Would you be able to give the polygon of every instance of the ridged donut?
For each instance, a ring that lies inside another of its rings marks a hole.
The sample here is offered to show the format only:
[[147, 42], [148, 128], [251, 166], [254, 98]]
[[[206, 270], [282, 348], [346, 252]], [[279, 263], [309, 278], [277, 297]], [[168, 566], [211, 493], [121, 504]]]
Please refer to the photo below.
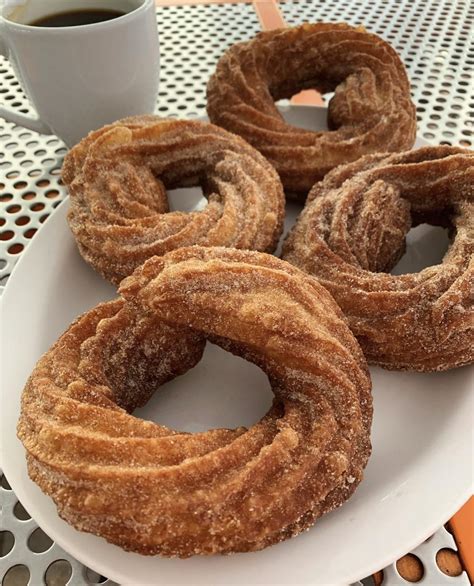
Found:
[[[273, 252], [281, 233], [284, 211], [284, 196], [279, 178], [269, 163], [245, 141], [213, 125], [199, 121], [169, 120], [152, 115], [125, 119], [92, 133], [71, 150], [65, 158], [62, 175], [70, 196], [69, 223], [83, 258], [110, 282], [117, 284], [151, 256], [164, 254], [171, 250], [187, 245], [223, 246]], [[204, 210], [195, 212], [169, 211], [166, 189], [201, 184], [208, 203]]]
[[[410, 148], [414, 144], [416, 132], [416, 119], [415, 108], [410, 97], [410, 86], [404, 66], [394, 49], [377, 35], [369, 33], [362, 27], [355, 28], [346, 24], [324, 23], [306, 24], [297, 27], [260, 33], [251, 40], [231, 46], [221, 58], [207, 87], [208, 113], [211, 121], [241, 136], [261, 152], [276, 168], [288, 194], [304, 198], [315, 182], [336, 166], [353, 161], [368, 153], [400, 151]], [[323, 93], [336, 92], [328, 104], [328, 132], [313, 132], [287, 124], [275, 104], [277, 100], [288, 98], [305, 88], [314, 88]]]
[[[423, 148], [400, 154], [381, 154], [365, 157], [354, 163], [337, 168], [313, 188], [304, 209], [284, 245], [283, 258], [317, 278], [332, 294], [342, 309], [369, 362], [386, 368], [425, 371], [445, 370], [471, 363], [474, 358], [474, 152], [460, 148], [440, 146]], [[449, 228], [452, 242], [441, 263], [413, 274], [388, 275], [405, 250], [405, 236], [411, 226], [428, 223]]]
[[[186, 557], [197, 554], [229, 553], [257, 550], [295, 535], [312, 525], [317, 517], [345, 502], [359, 483], [370, 452], [371, 401], [370, 380], [365, 359], [334, 300], [317, 281], [283, 261], [267, 254], [221, 248], [189, 247], [151, 259], [120, 285], [121, 298], [98, 306], [80, 317], [39, 361], [24, 390], [18, 433], [26, 448], [30, 477], [53, 499], [62, 518], [80, 530], [94, 533], [127, 550], [148, 554]], [[250, 428], [218, 429], [192, 434], [173, 430], [159, 424], [134, 418], [130, 411], [146, 402], [153, 390], [193, 366], [200, 359], [206, 339], [258, 365], [268, 375], [275, 397], [273, 406], [260, 421]]]

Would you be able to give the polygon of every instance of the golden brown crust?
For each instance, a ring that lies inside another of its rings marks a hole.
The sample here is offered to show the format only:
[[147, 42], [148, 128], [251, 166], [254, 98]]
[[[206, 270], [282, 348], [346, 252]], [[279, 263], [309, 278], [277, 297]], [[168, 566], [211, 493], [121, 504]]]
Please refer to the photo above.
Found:
[[[399, 154], [380, 154], [365, 157], [354, 163], [335, 169], [310, 191], [306, 206], [284, 244], [283, 258], [316, 277], [332, 294], [344, 312], [369, 362], [386, 368], [425, 371], [445, 370], [471, 363], [474, 358], [474, 152], [460, 148], [439, 146], [423, 148]], [[441, 264], [428, 267], [418, 273], [395, 276], [380, 271], [390, 271], [404, 252], [406, 232], [414, 225], [426, 222], [450, 228], [453, 241]]]
[[[293, 536], [312, 525], [317, 517], [345, 502], [359, 483], [370, 452], [369, 436], [372, 414], [370, 383], [366, 362], [336, 303], [317, 281], [287, 263], [267, 254], [221, 248], [189, 247], [151, 259], [120, 285], [123, 298], [99, 306], [80, 317], [38, 363], [24, 390], [18, 433], [27, 450], [29, 475], [55, 501], [60, 515], [76, 528], [99, 535], [123, 548], [145, 554], [180, 556], [257, 550]], [[151, 389], [192, 367], [200, 358], [206, 339], [257, 364], [267, 373], [276, 398], [270, 411], [252, 428], [217, 429], [195, 434], [179, 432], [126, 413], [147, 400]]]
[[[207, 246], [216, 245], [273, 252], [281, 234], [284, 211], [284, 198], [281, 184], [273, 168], [257, 151], [240, 138], [210, 124], [198, 121], [166, 120], [152, 115], [125, 119], [92, 133], [71, 150], [64, 160], [63, 179], [68, 188], [71, 202], [69, 223], [83, 258], [107, 279], [116, 284], [151, 256], [163, 254], [178, 247], [199, 244]], [[179, 211], [169, 212], [166, 188], [202, 184], [208, 204], [203, 211], [189, 213]]]
[[[220, 59], [207, 87], [208, 113], [211, 121], [243, 137], [269, 159], [279, 173], [286, 190], [304, 198], [314, 183], [336, 166], [355, 160], [364, 155], [380, 151], [398, 151], [410, 148], [414, 143], [416, 132], [415, 108], [410, 98], [410, 87], [403, 63], [389, 44], [361, 27], [355, 28], [345, 24], [326, 23], [306, 24], [297, 27], [260, 33], [250, 41], [233, 45]], [[288, 98], [304, 88], [315, 88], [322, 92], [336, 91], [328, 106], [328, 132], [313, 132], [289, 125], [283, 119], [274, 102], [283, 98]]]

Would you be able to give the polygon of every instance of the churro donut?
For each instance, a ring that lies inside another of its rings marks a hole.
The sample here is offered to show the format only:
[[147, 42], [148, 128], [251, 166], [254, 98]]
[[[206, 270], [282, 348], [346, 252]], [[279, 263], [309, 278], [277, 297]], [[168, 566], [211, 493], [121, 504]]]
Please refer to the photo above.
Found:
[[[187, 245], [223, 246], [273, 252], [281, 233], [284, 211], [284, 197], [281, 184], [273, 168], [262, 156], [240, 138], [210, 124], [198, 121], [166, 120], [152, 115], [125, 119], [90, 134], [69, 152], [63, 165], [63, 179], [69, 190], [70, 200], [69, 223], [83, 258], [110, 282], [117, 284], [148, 258]], [[201, 184], [208, 203], [204, 210], [195, 212], [169, 211], [166, 189]]]
[[[207, 87], [208, 113], [211, 121], [243, 137], [263, 154], [276, 168], [286, 190], [292, 195], [304, 198], [315, 182], [336, 166], [355, 160], [366, 154], [382, 151], [398, 151], [410, 148], [414, 143], [416, 132], [415, 108], [410, 98], [410, 86], [403, 63], [389, 44], [374, 34], [369, 33], [362, 27], [355, 28], [345, 24], [318, 23], [260, 33], [250, 41], [232, 45], [219, 61]], [[314, 132], [295, 127], [286, 123], [274, 102], [291, 96], [306, 88], [313, 88], [323, 93], [335, 91], [328, 108], [328, 132]]]
[[[18, 433], [27, 450], [29, 475], [56, 503], [60, 516], [78, 529], [99, 535], [129, 551], [185, 557], [197, 554], [229, 553], [257, 550], [290, 537], [311, 526], [317, 517], [345, 502], [359, 483], [371, 449], [369, 436], [372, 414], [370, 380], [365, 359], [334, 300], [317, 281], [285, 262], [267, 254], [223, 248], [188, 247], [151, 259], [120, 285], [121, 299], [100, 305], [78, 319], [38, 363], [24, 390]], [[192, 435], [133, 417], [130, 412], [148, 399], [151, 389], [189, 369], [200, 359], [206, 339], [260, 366], [268, 375], [275, 397], [273, 407], [251, 428], [216, 429]]]
[[[440, 146], [423, 148], [400, 154], [380, 154], [365, 157], [354, 163], [335, 169], [310, 192], [306, 206], [284, 245], [283, 258], [316, 277], [332, 294], [344, 312], [369, 362], [386, 368], [425, 371], [445, 370], [471, 363], [474, 357], [474, 152], [459, 148]], [[448, 251], [440, 264], [428, 267], [417, 273], [396, 276], [386, 273], [394, 267], [405, 250], [405, 236], [411, 226], [426, 223], [449, 228], [452, 240]]]

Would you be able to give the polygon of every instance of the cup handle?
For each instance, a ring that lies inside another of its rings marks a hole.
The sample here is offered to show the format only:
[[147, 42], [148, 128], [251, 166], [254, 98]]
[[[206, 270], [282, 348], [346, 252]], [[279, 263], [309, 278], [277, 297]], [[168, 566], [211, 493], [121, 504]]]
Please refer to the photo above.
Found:
[[[48, 125], [38, 118], [33, 118], [22, 114], [11, 109], [0, 106], [0, 117], [3, 117], [7, 121], [24, 127], [42, 134], [49, 135], [54, 133]], [[3, 34], [0, 38], [0, 54], [7, 58], [8, 58], [8, 46], [7, 46], [5, 37]]]

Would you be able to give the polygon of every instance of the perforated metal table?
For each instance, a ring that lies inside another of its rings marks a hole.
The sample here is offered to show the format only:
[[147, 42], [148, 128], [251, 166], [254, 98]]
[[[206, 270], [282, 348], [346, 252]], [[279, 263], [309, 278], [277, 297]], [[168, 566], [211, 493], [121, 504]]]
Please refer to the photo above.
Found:
[[[356, 25], [361, 24], [388, 40], [402, 56], [411, 78], [413, 97], [418, 106], [417, 115], [420, 136], [434, 143], [472, 146], [474, 122], [473, 72], [474, 66], [474, 5], [467, 0], [342, 0], [337, 4], [303, 0], [281, 2], [281, 14], [288, 24], [293, 25], [306, 21], [345, 21]], [[172, 0], [161, 0], [156, 10], [162, 53], [160, 90], [156, 111], [165, 116], [195, 117], [205, 115], [205, 86], [218, 58], [229, 45], [251, 37], [260, 30], [269, 8], [275, 8], [273, 0], [258, 0], [254, 3], [215, 3], [192, 5], [171, 6]], [[41, 136], [0, 119], [0, 287], [5, 286], [15, 264], [41, 225], [66, 195], [60, 180], [60, 169], [66, 148], [58, 138]], [[4, 586], [19, 586], [23, 584], [71, 584], [112, 583], [78, 563], [55, 544], [42, 532], [17, 500], [6, 479], [2, 476], [0, 491], [2, 510], [0, 533], [0, 576]], [[426, 584], [469, 584], [469, 579], [457, 560], [455, 541], [443, 527], [435, 536], [416, 549]], [[31, 113], [32, 109], [7, 61], [0, 57], [0, 101], [25, 113]], [[406, 584], [401, 566], [393, 565], [385, 570], [383, 584]], [[448, 548], [454, 557], [449, 564], [436, 560], [438, 551]], [[381, 583], [382, 577], [378, 576], [363, 581]], [[193, 0], [180, 0], [187, 4]]]

